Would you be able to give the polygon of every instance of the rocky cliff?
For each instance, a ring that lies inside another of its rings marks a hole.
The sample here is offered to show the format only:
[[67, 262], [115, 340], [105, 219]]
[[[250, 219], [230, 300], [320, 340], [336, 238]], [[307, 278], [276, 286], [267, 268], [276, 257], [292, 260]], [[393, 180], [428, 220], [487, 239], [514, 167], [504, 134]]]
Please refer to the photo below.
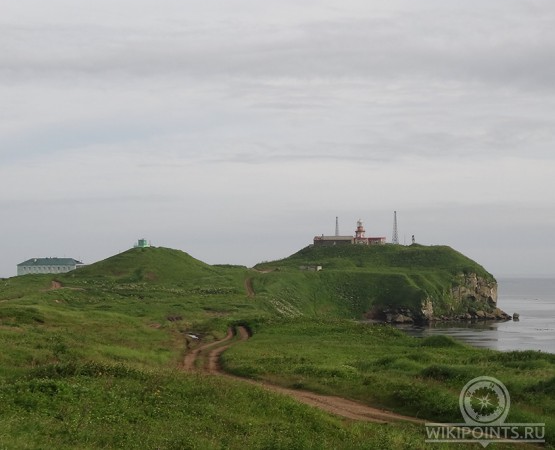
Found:
[[419, 310], [408, 308], [384, 311], [385, 320], [394, 323], [403, 323], [458, 320], [508, 320], [512, 317], [497, 307], [497, 282], [493, 279], [487, 279], [475, 273], [458, 274], [450, 291], [440, 299], [428, 295], [422, 302]]

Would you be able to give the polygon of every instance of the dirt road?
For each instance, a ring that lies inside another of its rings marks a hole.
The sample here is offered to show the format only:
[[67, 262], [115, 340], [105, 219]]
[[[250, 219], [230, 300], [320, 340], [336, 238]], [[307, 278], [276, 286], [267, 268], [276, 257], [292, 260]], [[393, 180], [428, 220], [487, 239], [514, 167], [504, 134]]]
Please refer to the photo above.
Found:
[[[202, 345], [193, 350], [186, 355], [183, 366], [186, 371], [202, 371], [214, 375], [223, 376], [261, 387], [268, 390], [292, 397], [298, 401], [339, 416], [354, 420], [379, 423], [385, 423], [403, 421], [423, 424], [423, 420], [401, 415], [388, 411], [375, 408], [353, 401], [339, 397], [322, 395], [307, 391], [286, 388], [265, 382], [252, 380], [229, 375], [222, 371], [219, 363], [220, 355], [228, 348], [239, 340], [246, 340], [250, 337], [247, 329], [241, 326], [234, 331], [230, 328], [225, 338], [221, 340]], [[232, 340], [235, 336], [238, 339]]]
[[[193, 371], [197, 370], [209, 371], [207, 367], [197, 368], [197, 360], [200, 359], [200, 355], [213, 347], [220, 345], [230, 340], [234, 337], [234, 332], [232, 328], [229, 328], [226, 337], [218, 341], [216, 341], [202, 345], [192, 350], [186, 354], [183, 363], [183, 369], [186, 371]], [[221, 352], [217, 354], [219, 358]], [[226, 349], [229, 346], [225, 346]], [[210, 351], [208, 354], [210, 355]]]
[[253, 282], [251, 277], [245, 279], [245, 284], [244, 282], [246, 293], [247, 291], [247, 295], [249, 298], [253, 298], [255, 295], [255, 293], [253, 287]]

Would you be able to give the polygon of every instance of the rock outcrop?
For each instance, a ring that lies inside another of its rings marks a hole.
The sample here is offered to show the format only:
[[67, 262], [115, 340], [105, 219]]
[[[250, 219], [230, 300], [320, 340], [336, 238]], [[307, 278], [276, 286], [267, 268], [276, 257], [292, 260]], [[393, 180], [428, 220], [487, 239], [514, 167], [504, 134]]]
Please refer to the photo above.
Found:
[[429, 296], [422, 301], [418, 310], [404, 308], [400, 309], [389, 309], [383, 310], [381, 316], [386, 322], [395, 323], [430, 322], [435, 321], [466, 321], [489, 320], [509, 320], [513, 317], [496, 307], [498, 295], [497, 282], [493, 279], [488, 279], [478, 276], [475, 272], [457, 276], [450, 291], [444, 294], [443, 298], [436, 298]]
[[467, 300], [474, 301], [481, 303], [484, 302], [495, 308], [498, 296], [497, 289], [497, 284], [495, 280], [487, 280], [479, 276], [475, 273], [469, 274], [462, 274], [458, 277], [460, 282], [451, 289], [451, 294], [454, 299], [460, 302]]

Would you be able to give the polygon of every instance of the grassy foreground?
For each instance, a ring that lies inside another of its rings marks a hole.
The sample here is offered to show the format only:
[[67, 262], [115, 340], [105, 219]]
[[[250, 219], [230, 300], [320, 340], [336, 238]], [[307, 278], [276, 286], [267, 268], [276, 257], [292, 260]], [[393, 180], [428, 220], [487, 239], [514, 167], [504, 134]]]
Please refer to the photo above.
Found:
[[310, 321], [299, 319], [255, 325], [255, 333], [251, 339], [232, 348], [222, 356], [226, 370], [241, 376], [264, 380], [287, 387], [307, 389], [321, 393], [336, 395], [391, 409], [397, 412], [443, 423], [456, 423], [462, 420], [458, 402], [461, 390], [468, 381], [479, 376], [491, 376], [503, 381], [511, 394], [511, 407], [507, 423], [546, 423], [546, 440], [552, 447], [555, 443], [555, 355], [529, 351], [506, 353], [470, 347], [445, 336], [434, 336], [420, 340], [412, 338], [393, 328], [381, 325], [367, 325], [345, 321]]
[[[88, 363], [83, 365], [59, 364], [34, 370], [17, 379], [3, 378], [0, 383], [0, 421], [0, 449], [53, 449], [96, 448], [155, 449], [290, 448], [406, 448], [405, 443], [416, 441], [420, 431], [410, 426], [385, 427], [371, 424], [349, 424], [289, 399], [251, 386], [217, 377], [204, 377], [159, 371], [149, 372], [132, 370], [123, 365], [104, 365]], [[413, 448], [424, 448], [419, 444]]]

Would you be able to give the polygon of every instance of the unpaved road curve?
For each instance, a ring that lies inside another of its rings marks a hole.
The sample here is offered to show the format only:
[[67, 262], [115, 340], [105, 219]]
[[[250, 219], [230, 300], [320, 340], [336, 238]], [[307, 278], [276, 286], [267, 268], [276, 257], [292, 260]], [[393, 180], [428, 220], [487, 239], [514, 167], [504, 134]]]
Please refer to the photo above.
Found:
[[[209, 373], [213, 374], [217, 374], [225, 376], [231, 376], [222, 371], [219, 363], [220, 355], [234, 343], [232, 342], [225, 345], [212, 350], [208, 354], [207, 359], [207, 363], [205, 366], [205, 370]], [[250, 336], [248, 332], [245, 327], [240, 326], [237, 330], [239, 336], [241, 340], [247, 340]], [[246, 381], [245, 379], [238, 377], [232, 377], [242, 381]]]
[[[229, 329], [227, 335], [224, 339], [201, 346], [186, 355], [184, 363], [184, 369], [190, 371], [195, 370], [195, 362], [201, 353], [205, 354], [205, 364], [203, 370], [210, 374], [222, 376], [261, 387], [270, 391], [289, 396], [298, 401], [320, 409], [332, 414], [353, 420], [378, 423], [384, 423], [404, 421], [420, 424], [426, 423], [425, 421], [412, 417], [396, 414], [392, 412], [375, 408], [353, 401], [339, 397], [322, 395], [307, 391], [290, 389], [264, 382], [242, 378], [227, 374], [221, 370], [219, 363], [220, 355], [235, 342], [229, 342], [234, 335], [233, 330]], [[247, 329], [241, 326], [236, 329], [240, 340], [246, 340], [250, 337]]]
[[202, 345], [194, 349], [187, 353], [184, 359], [183, 364], [183, 369], [190, 372], [196, 370], [196, 361], [201, 353], [213, 347], [221, 344], [232, 339], [234, 335], [233, 329], [229, 328], [226, 335], [223, 339]]

